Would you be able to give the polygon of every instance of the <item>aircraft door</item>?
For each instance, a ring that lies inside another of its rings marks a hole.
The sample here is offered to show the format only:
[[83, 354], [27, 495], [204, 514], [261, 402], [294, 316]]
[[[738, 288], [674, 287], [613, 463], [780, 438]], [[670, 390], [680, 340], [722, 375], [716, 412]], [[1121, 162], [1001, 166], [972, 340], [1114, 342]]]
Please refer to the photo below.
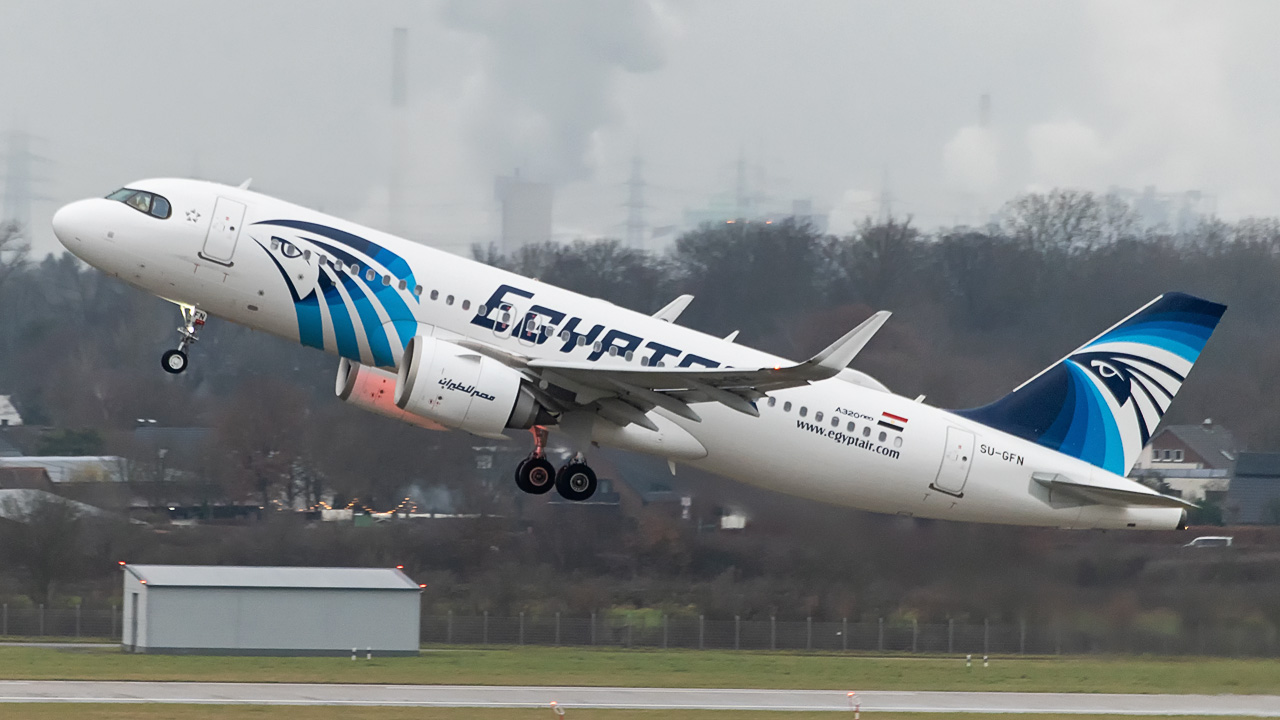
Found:
[[929, 487], [958, 497], [962, 496], [972, 462], [975, 437], [973, 433], [950, 426], [947, 431], [946, 444], [940, 468], [934, 482]]
[[216, 201], [203, 249], [199, 256], [229, 266], [231, 262], [238, 239], [246, 209], [245, 205], [236, 201], [220, 197]]

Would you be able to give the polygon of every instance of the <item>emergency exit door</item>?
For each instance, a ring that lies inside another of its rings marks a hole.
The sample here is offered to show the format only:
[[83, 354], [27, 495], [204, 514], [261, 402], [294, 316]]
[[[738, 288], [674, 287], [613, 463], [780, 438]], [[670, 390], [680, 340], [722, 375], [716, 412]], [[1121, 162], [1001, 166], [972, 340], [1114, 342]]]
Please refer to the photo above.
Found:
[[950, 426], [947, 431], [946, 443], [940, 467], [932, 488], [958, 497], [962, 495], [972, 462], [975, 437], [973, 433]]
[[221, 197], [216, 200], [215, 207], [201, 255], [203, 258], [227, 265], [231, 264], [246, 209], [244, 204]]

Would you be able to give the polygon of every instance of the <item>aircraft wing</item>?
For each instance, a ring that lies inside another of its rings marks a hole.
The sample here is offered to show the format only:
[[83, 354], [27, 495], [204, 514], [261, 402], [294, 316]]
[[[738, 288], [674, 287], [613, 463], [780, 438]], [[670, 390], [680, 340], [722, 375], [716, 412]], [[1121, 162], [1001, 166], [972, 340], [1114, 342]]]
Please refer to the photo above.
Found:
[[1172, 507], [1197, 508], [1196, 504], [1177, 497], [1166, 495], [1129, 480], [1124, 488], [1113, 485], [1078, 481], [1059, 474], [1041, 473], [1033, 473], [1032, 479], [1052, 491], [1059, 491], [1090, 503], [1123, 506]]
[[702, 419], [689, 405], [714, 401], [748, 415], [759, 416], [754, 402], [770, 391], [800, 386], [834, 377], [843, 371], [891, 315], [881, 310], [809, 360], [794, 365], [740, 368], [679, 368], [602, 366], [597, 363], [522, 358], [481, 343], [466, 341], [459, 343], [520, 369], [538, 386], [539, 400], [553, 410], [593, 409], [600, 415], [621, 425], [633, 423], [652, 429], [657, 427], [644, 415], [651, 409], [659, 407], [698, 423]]
[[[548, 360], [529, 360], [525, 367], [541, 380], [574, 392], [579, 405], [597, 404], [606, 418], [649, 426], [643, 414], [653, 407], [661, 407], [693, 421], [701, 421], [689, 404], [716, 402], [749, 415], [760, 415], [753, 403], [770, 391], [799, 386], [833, 377], [846, 367], [890, 316], [889, 312], [881, 310], [809, 360], [789, 366], [733, 368], [602, 367], [595, 363]], [[621, 405], [632, 405], [634, 413]]]

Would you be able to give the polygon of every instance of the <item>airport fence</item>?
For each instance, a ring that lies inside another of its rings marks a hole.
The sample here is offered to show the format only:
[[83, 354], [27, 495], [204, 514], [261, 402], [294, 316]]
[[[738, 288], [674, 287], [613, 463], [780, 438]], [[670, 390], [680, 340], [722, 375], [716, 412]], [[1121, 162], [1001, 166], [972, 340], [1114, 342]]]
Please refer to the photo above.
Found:
[[[882, 619], [869, 622], [776, 619], [708, 619], [703, 616], [642, 614], [592, 614], [588, 617], [519, 615], [515, 616], [436, 614], [423, 613], [420, 624], [420, 642], [433, 645], [517, 645], [630, 647], [731, 650], [773, 650], [909, 654], [1036, 655], [1101, 653], [1280, 657], [1280, 639], [1274, 626], [1260, 620], [1193, 625], [1167, 623], [1158, 628], [1138, 623], [1109, 625], [1071, 623], [1065, 620], [1044, 623], [1016, 622], [963, 622], [923, 623]], [[14, 606], [0, 605], [0, 637], [21, 638], [120, 640], [123, 626], [121, 608]]]
[[627, 616], [595, 614], [588, 617], [459, 615], [423, 615], [421, 623], [421, 642], [438, 645], [484, 645], [601, 646], [733, 650], [775, 650], [841, 652], [999, 655], [1030, 654], [1039, 655], [1104, 653], [1275, 657], [1280, 654], [1280, 639], [1273, 627], [1255, 622], [1229, 623], [1173, 628], [1149, 628], [1140, 626], [1080, 627], [1061, 621], [1046, 624], [948, 621], [942, 623], [896, 622], [880, 619], [872, 622], [761, 619], [708, 619], [703, 616], [645, 616], [641, 621]]

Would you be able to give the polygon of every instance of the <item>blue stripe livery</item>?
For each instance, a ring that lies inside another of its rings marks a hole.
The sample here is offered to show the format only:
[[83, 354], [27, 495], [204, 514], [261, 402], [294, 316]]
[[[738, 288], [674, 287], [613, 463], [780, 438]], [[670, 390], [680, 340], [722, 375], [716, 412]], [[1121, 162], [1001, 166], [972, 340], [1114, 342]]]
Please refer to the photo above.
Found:
[[[273, 247], [279, 242], [285, 262], [305, 264], [296, 281], [274, 253], [259, 241], [255, 241], [273, 261], [289, 289], [297, 315], [300, 341], [303, 345], [324, 349], [325, 324], [320, 305], [322, 298], [329, 317], [335, 346], [339, 355], [362, 362], [358, 332], [351, 315], [358, 317], [374, 365], [393, 368], [395, 361], [390, 338], [377, 308], [383, 309], [401, 349], [417, 333], [418, 323], [400, 288], [402, 282], [406, 290], [418, 284], [408, 263], [397, 254], [365, 238], [334, 228], [310, 222], [279, 219], [258, 222], [253, 225], [288, 228], [323, 237], [328, 241], [299, 236], [293, 239], [273, 238]], [[360, 273], [355, 277], [326, 265], [312, 265], [312, 257], [322, 252], [349, 266], [360, 266]], [[305, 254], [296, 246], [300, 243], [315, 245], [315, 254]], [[304, 277], [311, 277], [315, 287], [299, 287]], [[384, 284], [384, 275], [392, 275], [397, 281]], [[410, 291], [408, 295], [416, 304], [420, 299]], [[372, 280], [367, 275], [369, 269], [376, 273]], [[368, 260], [355, 256], [356, 252], [363, 254]]]
[[1000, 400], [980, 408], [956, 411], [956, 414], [1085, 461], [1116, 474], [1126, 474], [1153, 433], [1226, 310], [1226, 306], [1181, 293], [1168, 293], [1155, 300]]

